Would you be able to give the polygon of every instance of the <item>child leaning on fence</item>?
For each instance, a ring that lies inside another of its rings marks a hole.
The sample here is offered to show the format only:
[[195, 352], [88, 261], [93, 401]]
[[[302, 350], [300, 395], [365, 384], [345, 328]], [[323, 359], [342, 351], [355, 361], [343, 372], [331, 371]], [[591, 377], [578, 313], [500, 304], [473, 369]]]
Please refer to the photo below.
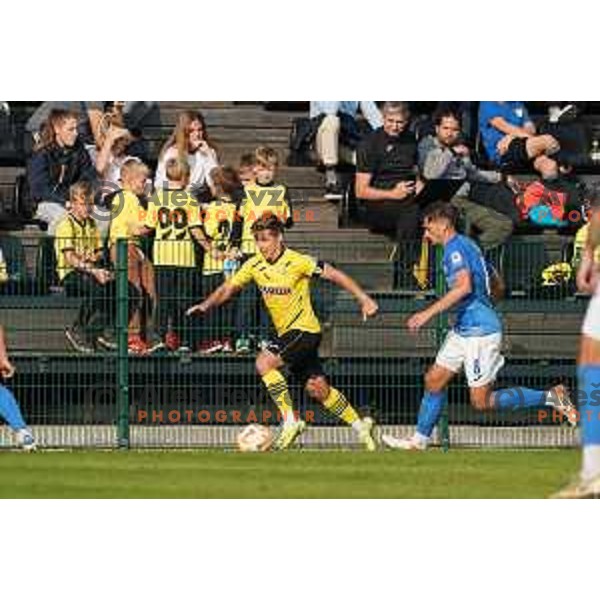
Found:
[[96, 223], [90, 214], [93, 203], [93, 191], [91, 185], [85, 182], [80, 182], [71, 186], [66, 215], [58, 222], [55, 233], [55, 247], [57, 274], [67, 296], [83, 298], [75, 322], [65, 332], [68, 342], [79, 352], [93, 352], [98, 345], [110, 349], [114, 348], [114, 331], [115, 290], [113, 274], [102, 265], [103, 251], [100, 233]]
[[187, 191], [191, 171], [188, 163], [175, 159], [168, 159], [165, 169], [166, 184], [163, 188], [157, 189], [149, 201], [145, 224], [147, 230], [155, 232], [153, 251], [153, 263], [155, 268], [158, 302], [158, 328], [167, 348], [172, 351], [186, 351], [193, 347], [196, 341], [194, 332], [190, 327], [192, 322], [185, 317], [185, 311], [190, 298], [199, 297], [202, 293], [202, 280], [201, 267], [196, 242], [202, 246], [207, 246], [202, 227], [199, 202]]
[[[236, 222], [239, 222], [239, 207], [244, 194], [242, 185], [235, 169], [228, 167], [213, 169], [211, 176], [215, 187], [216, 197], [206, 208], [203, 214], [203, 229], [208, 243], [204, 257], [203, 274], [203, 295], [207, 297], [233, 275], [239, 266], [239, 250], [232, 245], [232, 237]], [[234, 332], [233, 321], [236, 307], [233, 303], [220, 313], [210, 314], [202, 320], [202, 339], [199, 350], [204, 354], [213, 354], [219, 352], [232, 352]]]
[[113, 197], [111, 209], [111, 219], [108, 238], [111, 260], [113, 264], [117, 265], [117, 241], [127, 240], [127, 260], [130, 302], [130, 313], [128, 337], [128, 345], [130, 353], [143, 355], [163, 347], [162, 341], [153, 333], [153, 316], [156, 300], [154, 269], [144, 250], [145, 246], [141, 237], [145, 231], [146, 207], [142, 200], [148, 181], [149, 169], [140, 159], [131, 158], [124, 163], [121, 170], [122, 190]]

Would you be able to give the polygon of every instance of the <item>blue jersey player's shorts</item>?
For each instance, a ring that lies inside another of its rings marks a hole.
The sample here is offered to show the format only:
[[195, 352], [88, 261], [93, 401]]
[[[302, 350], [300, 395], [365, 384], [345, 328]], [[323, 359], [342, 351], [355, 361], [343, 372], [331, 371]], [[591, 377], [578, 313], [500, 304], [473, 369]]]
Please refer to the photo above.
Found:
[[450, 331], [447, 336], [436, 358], [436, 364], [452, 372], [457, 373], [463, 368], [470, 388], [482, 387], [494, 383], [498, 374], [505, 362], [501, 352], [502, 334], [498, 333], [481, 336], [467, 337], [461, 336], [454, 331]]

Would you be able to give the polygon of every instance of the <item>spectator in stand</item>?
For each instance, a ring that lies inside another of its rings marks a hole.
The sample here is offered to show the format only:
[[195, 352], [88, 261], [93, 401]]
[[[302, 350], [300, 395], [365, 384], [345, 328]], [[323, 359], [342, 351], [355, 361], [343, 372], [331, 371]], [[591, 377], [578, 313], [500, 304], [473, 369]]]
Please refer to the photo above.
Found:
[[[164, 347], [163, 342], [155, 335], [152, 316], [156, 305], [156, 297], [155, 276], [153, 266], [143, 251], [140, 237], [146, 232], [146, 207], [142, 201], [147, 185], [149, 170], [143, 162], [136, 158], [126, 161], [121, 170], [122, 190], [112, 199], [112, 216], [109, 232], [109, 246], [112, 263], [117, 265], [117, 241], [121, 239], [127, 240], [128, 266], [128, 277], [133, 308], [130, 312], [128, 343], [129, 351], [133, 354], [144, 355]], [[142, 314], [144, 308], [149, 316], [144, 332], [142, 326]]]
[[[205, 296], [210, 295], [228, 279], [232, 277], [239, 266], [239, 252], [232, 244], [234, 224], [239, 217], [240, 203], [243, 197], [243, 186], [236, 170], [228, 167], [219, 167], [212, 172], [212, 177], [215, 187], [216, 197], [208, 206], [204, 212], [203, 225], [206, 240], [203, 270], [203, 292]], [[206, 315], [202, 322], [202, 340], [198, 351], [203, 354], [213, 354], [218, 352], [229, 353], [233, 352], [232, 340], [234, 336], [233, 317], [236, 310], [235, 303], [220, 314]]]
[[58, 277], [68, 296], [83, 298], [75, 323], [65, 331], [66, 337], [74, 349], [80, 352], [90, 353], [99, 345], [111, 350], [115, 347], [113, 334], [111, 328], [114, 324], [114, 314], [116, 290], [112, 273], [102, 266], [103, 247], [98, 228], [90, 213], [94, 201], [92, 187], [86, 182], [80, 182], [71, 186], [67, 213], [60, 221], [56, 229], [55, 250]]
[[241, 156], [239, 165], [238, 170], [238, 176], [242, 185], [246, 186], [255, 183], [255, 173], [256, 161], [255, 157], [253, 153], [248, 153]]
[[28, 166], [28, 177], [32, 199], [38, 203], [36, 217], [47, 224], [49, 233], [53, 235], [57, 224], [65, 215], [70, 186], [80, 181], [96, 182], [96, 172], [88, 153], [78, 136], [77, 128], [78, 114], [59, 110], [51, 112], [41, 131], [38, 144]]
[[319, 161], [325, 169], [326, 185], [326, 197], [333, 198], [341, 197], [342, 192], [338, 177], [337, 169], [341, 157], [346, 162], [355, 164], [354, 148], [349, 148], [341, 143], [343, 129], [350, 130], [346, 132], [355, 142], [359, 142], [359, 133], [355, 121], [359, 108], [372, 130], [380, 128], [383, 122], [381, 113], [374, 101], [310, 101], [310, 118], [320, 120], [316, 136], [316, 149]]
[[[460, 210], [469, 226], [479, 231], [478, 240], [484, 252], [503, 244], [511, 234], [518, 217], [514, 201], [515, 192], [505, 182], [504, 176], [499, 171], [483, 171], [474, 166], [471, 160], [469, 148], [462, 142], [461, 120], [458, 114], [450, 109], [442, 109], [434, 115], [435, 135], [424, 137], [418, 145], [420, 173], [427, 180], [457, 180], [465, 182], [451, 202]], [[508, 177], [508, 183], [514, 187], [517, 183]]]
[[206, 247], [206, 241], [203, 235], [199, 204], [187, 190], [190, 174], [189, 164], [173, 158], [169, 160], [166, 166], [166, 174], [169, 187], [157, 189], [150, 200], [145, 223], [148, 231], [156, 234], [153, 249], [153, 265], [155, 269], [158, 301], [158, 330], [169, 351], [189, 351], [194, 345], [193, 333], [190, 328], [190, 320], [185, 317], [185, 311], [190, 298], [202, 295], [202, 280], [196, 254], [195, 240]]
[[409, 131], [410, 115], [408, 105], [404, 102], [388, 101], [383, 106], [383, 127], [369, 134], [359, 146], [357, 154], [357, 171], [355, 185], [355, 195], [365, 207], [367, 223], [373, 231], [389, 234], [401, 244], [400, 252], [398, 256], [398, 267], [402, 270], [408, 270], [411, 274], [402, 279], [402, 284], [409, 283], [412, 279], [413, 266], [419, 255], [419, 243], [414, 243], [421, 240], [420, 209], [415, 197], [423, 187], [418, 175], [417, 141], [414, 134]]
[[168, 184], [166, 177], [166, 165], [169, 160], [174, 158], [188, 163], [190, 167], [190, 181], [188, 188], [191, 194], [201, 202], [210, 200], [214, 195], [213, 185], [210, 176], [211, 171], [219, 165], [216, 151], [208, 139], [205, 122], [202, 114], [191, 111], [184, 111], [178, 115], [176, 127], [160, 152], [155, 179], [155, 188], [159, 189]]
[[506, 172], [512, 172], [532, 167], [539, 172], [543, 179], [556, 179], [559, 173], [557, 161], [552, 158], [560, 149], [560, 143], [551, 135], [536, 135], [536, 129], [528, 113], [524, 103], [520, 101], [481, 101], [479, 112], [479, 127], [482, 139], [488, 158]]

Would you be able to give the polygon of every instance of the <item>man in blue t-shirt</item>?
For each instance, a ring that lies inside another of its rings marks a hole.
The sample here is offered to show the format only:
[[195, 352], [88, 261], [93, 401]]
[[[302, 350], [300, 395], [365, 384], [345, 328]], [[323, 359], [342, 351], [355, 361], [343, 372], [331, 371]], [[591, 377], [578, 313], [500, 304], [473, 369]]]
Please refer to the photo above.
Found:
[[557, 163], [552, 157], [561, 149], [558, 141], [551, 135], [536, 135], [535, 126], [531, 120], [524, 103], [519, 101], [481, 101], [479, 111], [479, 128], [483, 143], [488, 157], [505, 172], [513, 172], [532, 166], [541, 174], [544, 179], [552, 179], [558, 177], [558, 168]]
[[445, 397], [445, 389], [458, 372], [463, 368], [468, 382], [471, 403], [475, 409], [482, 411], [550, 406], [566, 418], [574, 427], [577, 418], [575, 409], [564, 386], [559, 385], [547, 391], [529, 389], [520, 387], [494, 391], [494, 384], [498, 373], [504, 364], [504, 358], [501, 353], [502, 339], [502, 324], [491, 300], [501, 297], [504, 285], [497, 273], [485, 260], [480, 250], [472, 240], [456, 232], [457, 209], [447, 202], [437, 202], [428, 209], [424, 219], [425, 236], [432, 244], [444, 247], [443, 268], [449, 291], [426, 309], [411, 316], [407, 323], [410, 332], [416, 332], [438, 315], [451, 309], [456, 312], [455, 324], [448, 334], [437, 356], [435, 364], [429, 369], [425, 377], [425, 388], [415, 434], [404, 440], [387, 434], [382, 437], [383, 442], [391, 448], [409, 450], [426, 450], [441, 414]]

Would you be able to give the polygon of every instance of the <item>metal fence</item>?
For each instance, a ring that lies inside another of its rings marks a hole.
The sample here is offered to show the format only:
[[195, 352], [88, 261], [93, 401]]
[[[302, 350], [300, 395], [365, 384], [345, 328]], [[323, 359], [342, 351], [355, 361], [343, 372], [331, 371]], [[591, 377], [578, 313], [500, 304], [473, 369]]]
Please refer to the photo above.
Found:
[[[117, 347], [73, 350], [65, 334], [85, 308], [86, 298], [76, 297], [57, 279], [53, 239], [39, 236], [10, 254], [21, 256], [21, 263], [11, 262], [8, 281], [1, 285], [0, 305], [10, 351], [18, 370], [11, 385], [42, 447], [229, 447], [244, 424], [257, 421], [277, 425], [277, 414], [254, 370], [254, 358], [262, 342], [274, 334], [256, 289], [248, 288], [230, 305], [207, 319], [186, 319], [181, 312], [217, 286], [223, 277], [218, 268], [211, 274], [198, 268], [174, 275], [167, 267], [155, 266], [157, 303], [139, 302], [147, 326], [163, 339], [174, 332], [184, 346], [160, 349], [146, 356], [127, 352], [133, 291], [128, 282], [127, 244], [119, 241], [110, 300], [112, 317], [105, 324]], [[418, 412], [425, 370], [433, 359], [449, 324], [443, 316], [414, 337], [403, 327], [407, 317], [444, 291], [438, 255], [431, 251], [418, 286], [403, 258], [408, 250], [388, 241], [332, 243], [313, 236], [295, 240], [294, 248], [335, 263], [371, 291], [381, 307], [379, 316], [364, 324], [354, 300], [328, 283], [316, 281], [311, 295], [323, 327], [322, 358], [330, 377], [362, 414], [373, 415], [383, 432], [411, 432]], [[498, 305], [505, 323], [505, 350], [507, 361], [498, 384], [548, 387], [559, 379], [574, 384], [576, 342], [586, 300], [575, 295], [572, 277], [543, 278], [546, 267], [569, 259], [571, 239], [540, 238], [518, 240], [496, 256], [509, 284], [509, 296]], [[545, 417], [539, 412], [481, 413], [471, 408], [462, 375], [449, 388], [447, 412], [436, 436], [440, 444], [523, 447], [575, 445], [578, 434], [548, 413]], [[312, 427], [302, 439], [304, 447], [355, 447], [356, 441], [350, 428], [341, 427], [289, 380], [297, 408]], [[0, 428], [0, 444], [9, 445], [13, 442], [5, 428]], [[249, 349], [238, 345], [239, 340], [249, 341]]]

